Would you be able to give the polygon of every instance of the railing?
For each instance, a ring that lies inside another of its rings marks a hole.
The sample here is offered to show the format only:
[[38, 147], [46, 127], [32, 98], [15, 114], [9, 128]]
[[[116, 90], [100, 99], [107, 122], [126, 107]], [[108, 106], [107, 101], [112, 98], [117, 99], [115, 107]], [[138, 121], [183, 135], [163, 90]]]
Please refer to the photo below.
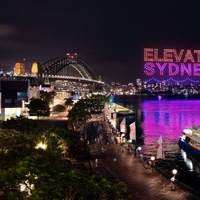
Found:
[[179, 188], [191, 195], [193, 198], [199, 200], [200, 198], [200, 192], [199, 190], [195, 190], [174, 177], [174, 179], [173, 180], [169, 173], [165, 173], [163, 169], [155, 164], [156, 163], [152, 164], [149, 163], [149, 159], [147, 158], [136, 149], [134, 149], [136, 153], [136, 155], [142, 163], [143, 166], [147, 169], [152, 169], [152, 173], [153, 171], [155, 172], [161, 176], [162, 182], [164, 182], [165, 181], [170, 183], [171, 182], [173, 187], [175, 188]]

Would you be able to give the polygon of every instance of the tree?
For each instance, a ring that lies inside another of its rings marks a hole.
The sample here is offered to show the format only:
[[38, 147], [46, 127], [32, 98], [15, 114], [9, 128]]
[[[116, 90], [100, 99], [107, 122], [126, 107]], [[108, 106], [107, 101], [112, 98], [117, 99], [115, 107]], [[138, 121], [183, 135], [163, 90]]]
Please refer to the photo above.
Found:
[[59, 105], [55, 105], [52, 110], [54, 112], [65, 112], [66, 111], [66, 107], [62, 105], [58, 104]]
[[[1, 159], [0, 168], [0, 192], [2, 199], [11, 199], [10, 196], [12, 195], [14, 199], [28, 199], [24, 197], [28, 196], [27, 195], [33, 199], [63, 199], [65, 195], [64, 189], [66, 184], [64, 183], [69, 177], [72, 166], [70, 161], [64, 158], [66, 150], [64, 152], [64, 147], [66, 147], [66, 140], [59, 135], [54, 132], [46, 132], [41, 136], [36, 137], [33, 134], [25, 135], [15, 131], [5, 132], [7, 131], [0, 131], [0, 138]], [[46, 143], [47, 147], [46, 149], [42, 149], [42, 146], [37, 145], [40, 140]], [[20, 192], [19, 188], [24, 189]], [[64, 182], [63, 178], [66, 180]]]
[[49, 103], [48, 104], [52, 103], [55, 95], [56, 95], [56, 92], [54, 91], [49, 92], [41, 90], [40, 93], [40, 99], [45, 101]]
[[[83, 170], [79, 170], [71, 161], [70, 157], [75, 159], [75, 149], [77, 148], [85, 150], [84, 144], [80, 142], [74, 145], [69, 141], [76, 141], [78, 138], [77, 134], [73, 134], [62, 129], [49, 128], [32, 132], [31, 130], [29, 134], [24, 134], [19, 131], [3, 129], [0, 129], [0, 154], [1, 158], [0, 167], [0, 199], [5, 199], [14, 200], [18, 199], [23, 200], [38, 200], [61, 199], [125, 199], [129, 200], [130, 199], [125, 186], [123, 183], [118, 181], [112, 182], [104, 178], [96, 176], [89, 171]], [[72, 153], [70, 156], [68, 151], [69, 145]], [[81, 155], [81, 150], [76, 153]], [[82, 158], [77, 156], [77, 159], [81, 158]]]
[[67, 108], [68, 111], [73, 105], [73, 100], [71, 98], [67, 98], [65, 101], [65, 105]]
[[15, 130], [20, 131], [22, 133], [27, 134], [34, 130], [37, 126], [38, 125], [36, 121], [31, 119], [29, 119], [23, 116], [18, 116], [15, 118], [7, 119], [6, 121], [2, 121], [1, 125], [0, 123], [0, 128], [4, 129]]
[[90, 161], [91, 157], [89, 146], [87, 145], [85, 141], [80, 138], [80, 135], [75, 132], [70, 131], [70, 137], [68, 139], [68, 147], [67, 151], [70, 158], [74, 159], [78, 162], [86, 162]]
[[31, 116], [37, 116], [38, 118], [42, 116], [49, 116], [50, 114], [50, 108], [48, 102], [46, 101], [45, 100], [32, 98], [30, 101], [29, 106], [28, 104], [29, 114]]
[[74, 130], [79, 130], [82, 125], [85, 124], [86, 121], [91, 118], [91, 114], [89, 110], [89, 107], [86, 101], [81, 99], [81, 100], [78, 101], [69, 112], [68, 115], [68, 121], [70, 126], [71, 124], [71, 128], [72, 126]]
[[110, 97], [108, 96], [98, 94], [96, 95], [92, 94], [92, 96], [88, 99], [87, 100], [92, 108], [93, 108], [94, 112], [102, 112], [102, 110], [104, 107], [105, 103], [109, 103]]

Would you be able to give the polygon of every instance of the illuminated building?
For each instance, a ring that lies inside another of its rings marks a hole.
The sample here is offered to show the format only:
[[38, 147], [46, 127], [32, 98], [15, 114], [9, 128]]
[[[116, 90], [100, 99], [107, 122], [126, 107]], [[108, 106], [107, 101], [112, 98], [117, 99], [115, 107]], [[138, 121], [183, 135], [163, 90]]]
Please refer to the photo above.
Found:
[[26, 64], [17, 62], [15, 65], [14, 70], [14, 74], [17, 75], [24, 75], [25, 73], [25, 65]]
[[29, 81], [25, 80], [26, 81], [12, 80], [1, 80], [0, 83], [0, 99], [1, 103], [0, 112], [0, 117], [2, 120], [6, 120], [12, 117], [14, 117], [19, 116], [23, 114], [23, 107], [22, 109], [23, 102], [28, 102], [28, 95], [29, 85]]
[[142, 80], [138, 78], [136, 80], [136, 85], [138, 86], [142, 86]]
[[38, 99], [40, 99], [40, 90], [39, 86], [30, 86], [29, 89], [29, 99], [33, 98]]
[[32, 64], [31, 73], [33, 75], [37, 75], [38, 73], [38, 64], [39, 63], [35, 62]]

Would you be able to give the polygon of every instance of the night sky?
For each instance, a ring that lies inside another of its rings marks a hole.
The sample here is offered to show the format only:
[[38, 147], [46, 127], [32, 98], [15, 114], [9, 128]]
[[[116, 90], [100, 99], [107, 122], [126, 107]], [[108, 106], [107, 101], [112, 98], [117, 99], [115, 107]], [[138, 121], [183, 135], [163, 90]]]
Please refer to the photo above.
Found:
[[125, 0], [121, 1], [107, 0], [50, 0], [7, 0], [0, 3], [0, 68], [5, 71], [9, 71], [13, 69], [16, 62], [23, 62], [24, 57], [27, 71], [29, 71], [33, 62], [38, 62], [43, 63], [53, 58], [60, 57], [65, 57], [67, 52], [78, 53], [78, 59], [83, 61], [89, 66], [96, 76], [102, 75], [104, 81], [108, 83], [112, 81], [122, 83], [135, 82], [135, 78], [142, 78], [144, 69], [143, 62], [143, 51], [144, 47], [159, 48], [173, 48], [177, 49], [182, 48], [189, 49], [200, 48], [200, 0], [137, 0]]

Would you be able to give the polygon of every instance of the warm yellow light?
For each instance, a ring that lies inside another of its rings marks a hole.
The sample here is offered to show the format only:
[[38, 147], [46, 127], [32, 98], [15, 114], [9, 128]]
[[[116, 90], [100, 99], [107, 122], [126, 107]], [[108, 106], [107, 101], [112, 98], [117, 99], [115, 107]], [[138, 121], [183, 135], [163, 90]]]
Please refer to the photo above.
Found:
[[31, 190], [34, 190], [35, 188], [34, 184], [30, 184], [28, 180], [27, 180], [25, 181], [23, 182], [25, 183], [21, 183], [19, 184], [20, 188], [20, 192], [27, 192], [29, 196], [32, 195], [31, 192]]
[[45, 150], [46, 150], [47, 146], [45, 143], [41, 142], [39, 142], [36, 146], [35, 148], [37, 149], [41, 148]]

